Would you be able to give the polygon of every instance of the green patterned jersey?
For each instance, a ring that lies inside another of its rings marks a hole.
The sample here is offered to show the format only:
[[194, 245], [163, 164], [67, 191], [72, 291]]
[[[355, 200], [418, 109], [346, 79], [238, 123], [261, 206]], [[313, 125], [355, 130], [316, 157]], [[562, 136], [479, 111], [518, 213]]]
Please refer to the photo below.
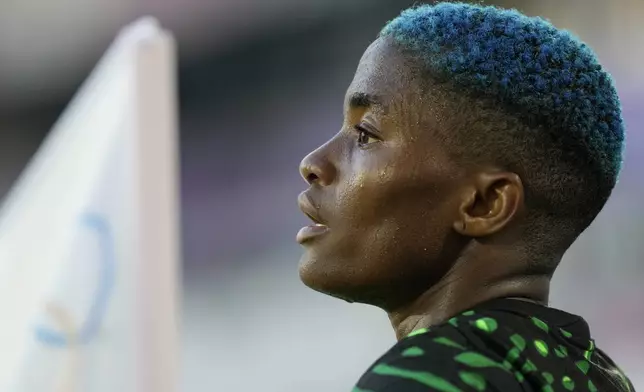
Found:
[[519, 300], [501, 299], [488, 302], [454, 317], [444, 324], [427, 329], [418, 329], [400, 341], [369, 368], [352, 392], [423, 392], [498, 391], [502, 392], [529, 391], [586, 391], [591, 392], [634, 391], [630, 382], [609, 357], [596, 347], [586, 322], [580, 317], [558, 310]]

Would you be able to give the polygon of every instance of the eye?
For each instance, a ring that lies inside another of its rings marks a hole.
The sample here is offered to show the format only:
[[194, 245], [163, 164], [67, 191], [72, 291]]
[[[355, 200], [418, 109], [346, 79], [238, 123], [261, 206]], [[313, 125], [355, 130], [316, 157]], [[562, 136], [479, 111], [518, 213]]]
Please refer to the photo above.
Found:
[[367, 130], [364, 126], [360, 125], [356, 125], [354, 128], [358, 134], [357, 140], [359, 147], [364, 147], [369, 145], [380, 141], [374, 134]]

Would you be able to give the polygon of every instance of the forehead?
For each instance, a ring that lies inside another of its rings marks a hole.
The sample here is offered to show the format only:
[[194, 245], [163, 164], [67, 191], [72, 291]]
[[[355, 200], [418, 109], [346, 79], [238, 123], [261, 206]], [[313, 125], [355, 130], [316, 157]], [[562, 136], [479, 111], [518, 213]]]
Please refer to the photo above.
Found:
[[402, 96], [415, 90], [416, 85], [413, 76], [411, 63], [396, 45], [386, 38], [379, 38], [370, 45], [362, 56], [353, 80], [347, 91], [346, 100], [357, 94], [364, 94], [380, 98], [384, 106], [389, 106], [394, 101], [399, 101]]

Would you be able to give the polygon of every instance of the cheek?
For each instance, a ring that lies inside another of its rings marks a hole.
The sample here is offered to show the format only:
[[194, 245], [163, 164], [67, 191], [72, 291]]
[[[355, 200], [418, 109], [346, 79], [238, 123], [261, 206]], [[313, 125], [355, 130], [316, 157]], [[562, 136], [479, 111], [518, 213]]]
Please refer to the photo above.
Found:
[[387, 205], [391, 188], [396, 186], [397, 181], [396, 176], [397, 171], [395, 161], [381, 155], [375, 160], [361, 158], [354, 161], [350, 170], [344, 172], [348, 174], [336, 189], [338, 206], [342, 206], [342, 217], [351, 227], [364, 227], [382, 219], [383, 209]]
[[398, 149], [394, 151], [378, 151], [371, 159], [363, 158], [355, 161], [351, 171], [337, 190], [337, 199], [342, 209], [342, 219], [350, 228], [370, 231], [376, 236], [418, 235], [416, 231], [442, 228], [447, 225], [449, 208], [445, 203], [450, 199], [451, 180], [443, 174], [438, 165], [435, 170], [426, 162], [419, 163], [411, 159], [410, 154], [398, 153]]

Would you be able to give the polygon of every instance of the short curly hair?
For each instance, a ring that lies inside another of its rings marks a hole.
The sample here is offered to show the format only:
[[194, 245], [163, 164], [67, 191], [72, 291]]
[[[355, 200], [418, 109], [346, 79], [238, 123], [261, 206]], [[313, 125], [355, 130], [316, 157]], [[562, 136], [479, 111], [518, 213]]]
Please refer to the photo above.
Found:
[[543, 215], [574, 218], [577, 235], [589, 225], [603, 207], [616, 183], [621, 168], [624, 140], [624, 127], [619, 99], [611, 77], [602, 67], [593, 51], [570, 33], [558, 29], [542, 18], [528, 17], [517, 11], [463, 3], [441, 3], [436, 5], [423, 5], [403, 11], [401, 15], [388, 23], [380, 33], [380, 37], [389, 37], [408, 54], [415, 58], [434, 81], [442, 81], [449, 86], [460, 117], [454, 127], [453, 147], [460, 157], [493, 160], [520, 175], [526, 189], [526, 204], [540, 209]]

